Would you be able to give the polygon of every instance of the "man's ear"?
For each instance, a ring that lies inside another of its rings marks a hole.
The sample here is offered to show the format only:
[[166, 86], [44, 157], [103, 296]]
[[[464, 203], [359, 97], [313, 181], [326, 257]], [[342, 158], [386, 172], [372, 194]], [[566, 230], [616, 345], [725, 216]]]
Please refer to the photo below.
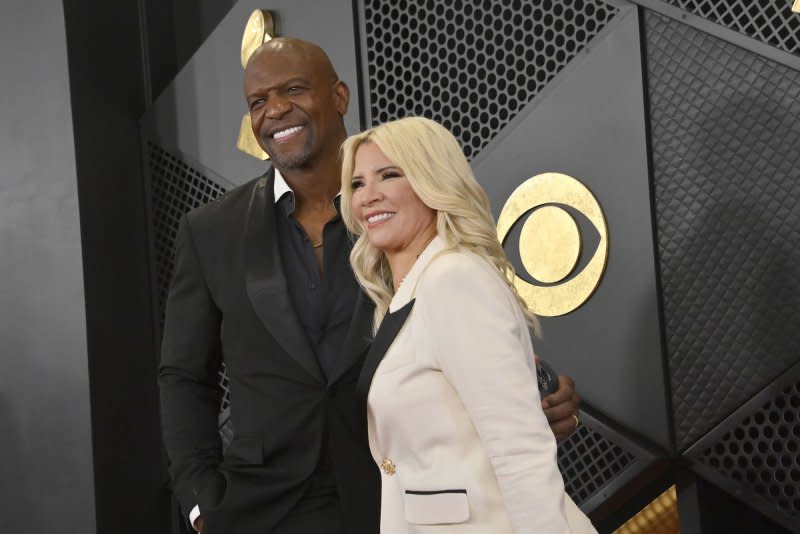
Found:
[[344, 117], [348, 109], [350, 95], [350, 91], [347, 85], [342, 80], [338, 80], [334, 88], [334, 94], [336, 109], [340, 116]]

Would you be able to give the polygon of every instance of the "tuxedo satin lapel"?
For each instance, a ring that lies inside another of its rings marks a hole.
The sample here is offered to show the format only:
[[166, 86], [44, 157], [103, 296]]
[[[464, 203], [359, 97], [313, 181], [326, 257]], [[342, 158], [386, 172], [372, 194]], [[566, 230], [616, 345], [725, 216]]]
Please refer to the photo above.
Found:
[[372, 340], [372, 321], [374, 310], [374, 303], [360, 290], [355, 307], [337, 366], [329, 382], [334, 383], [352, 367], [362, 361], [361, 357], [368, 347]]
[[372, 379], [380, 363], [399, 332], [402, 328], [413, 307], [415, 300], [413, 299], [406, 304], [392, 313], [387, 314], [384, 318], [377, 332], [371, 348], [365, 359], [364, 366], [358, 379], [357, 388], [358, 395], [365, 400], [369, 391]]
[[287, 282], [283, 272], [275, 224], [273, 191], [273, 173], [259, 181], [254, 189], [250, 204], [244, 242], [246, 267], [246, 290], [255, 312], [267, 330], [288, 354], [292, 358], [317, 380], [324, 382], [322, 371], [297, 317], [289, 295]]

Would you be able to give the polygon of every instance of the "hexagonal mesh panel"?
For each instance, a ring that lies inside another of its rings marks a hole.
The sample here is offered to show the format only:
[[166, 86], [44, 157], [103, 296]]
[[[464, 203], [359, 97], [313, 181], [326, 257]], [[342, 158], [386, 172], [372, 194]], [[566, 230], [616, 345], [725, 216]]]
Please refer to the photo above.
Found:
[[800, 318], [800, 134], [800, 73], [653, 12], [646, 12], [645, 21], [657, 236], [675, 432], [678, 447], [683, 450], [800, 359], [800, 337], [796, 336]]
[[684, 9], [694, 14], [790, 53], [800, 56], [800, 16], [791, 11], [792, 0], [664, 0], [668, 3]]
[[375, 124], [410, 115], [420, 115], [442, 122], [460, 141], [467, 157], [475, 156], [608, 22], [619, 10], [598, 0], [364, 0], [371, 120]]
[[[154, 257], [158, 287], [160, 322], [163, 329], [166, 302], [174, 264], [174, 240], [176, 236], [180, 218], [191, 209], [205, 204], [224, 194], [226, 189], [177, 157], [151, 142], [147, 142], [151, 193], [152, 224], [154, 235]], [[229, 403], [228, 380], [224, 368], [220, 372], [219, 384], [223, 391], [222, 410], [228, 409]]]
[[769, 500], [772, 505], [796, 518], [800, 526], [800, 380], [792, 385], [788, 385], [773, 399], [765, 404], [755, 413], [747, 417], [734, 429], [728, 432], [716, 443], [704, 451], [700, 459], [726, 477], [752, 490]]
[[566, 440], [558, 445], [558, 465], [564, 479], [566, 491], [579, 506], [583, 504], [597, 492], [615, 478], [629, 465], [635, 460], [635, 456], [609, 440], [598, 432], [591, 429], [584, 423]]

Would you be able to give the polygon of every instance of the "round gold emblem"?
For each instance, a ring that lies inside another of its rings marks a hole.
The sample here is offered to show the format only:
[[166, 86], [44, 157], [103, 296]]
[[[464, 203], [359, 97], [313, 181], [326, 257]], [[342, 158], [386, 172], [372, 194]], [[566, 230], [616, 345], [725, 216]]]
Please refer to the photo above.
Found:
[[[497, 228], [499, 240], [503, 243], [512, 227], [526, 212], [532, 212], [521, 229], [519, 248], [521, 259], [526, 270], [539, 282], [552, 285], [535, 285], [515, 275], [514, 285], [535, 314], [543, 316], [560, 316], [575, 310], [588, 300], [599, 284], [606, 265], [608, 253], [608, 235], [605, 217], [599, 204], [590, 191], [579, 181], [567, 175], [558, 173], [545, 173], [533, 177], [521, 184], [509, 197], [499, 217]], [[558, 204], [578, 210], [594, 225], [600, 237], [597, 248], [581, 272], [559, 284], [571, 275], [580, 257], [581, 243], [579, 228], [572, 216]]]

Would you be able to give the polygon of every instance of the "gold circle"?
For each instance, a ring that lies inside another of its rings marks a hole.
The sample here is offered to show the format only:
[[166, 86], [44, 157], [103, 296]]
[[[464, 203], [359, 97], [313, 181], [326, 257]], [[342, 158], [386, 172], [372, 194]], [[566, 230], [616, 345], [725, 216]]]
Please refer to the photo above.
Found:
[[526, 220], [521, 231], [519, 249], [522, 262], [528, 272], [537, 280], [544, 283], [556, 283], [567, 277], [574, 268], [579, 258], [581, 246], [579, 228], [570, 214], [561, 208], [554, 206], [545, 206], [534, 211]]
[[609, 244], [606, 221], [599, 204], [593, 195], [581, 182], [567, 175], [559, 173], [545, 173], [532, 177], [524, 182], [514, 191], [506, 202], [498, 220], [497, 229], [499, 240], [503, 243], [511, 228], [521, 216], [536, 207], [551, 204], [563, 204], [580, 212], [595, 226], [600, 238], [597, 248], [582, 271], [564, 283], [546, 287], [534, 285], [515, 275], [514, 284], [521, 296], [535, 314], [550, 317], [564, 315], [578, 308], [589, 299], [600, 283], [607, 261]]
[[247, 22], [243, 33], [241, 47], [241, 63], [243, 68], [245, 68], [250, 57], [257, 48], [271, 39], [274, 33], [274, 25], [272, 17], [268, 11], [256, 9], [251, 14]]

